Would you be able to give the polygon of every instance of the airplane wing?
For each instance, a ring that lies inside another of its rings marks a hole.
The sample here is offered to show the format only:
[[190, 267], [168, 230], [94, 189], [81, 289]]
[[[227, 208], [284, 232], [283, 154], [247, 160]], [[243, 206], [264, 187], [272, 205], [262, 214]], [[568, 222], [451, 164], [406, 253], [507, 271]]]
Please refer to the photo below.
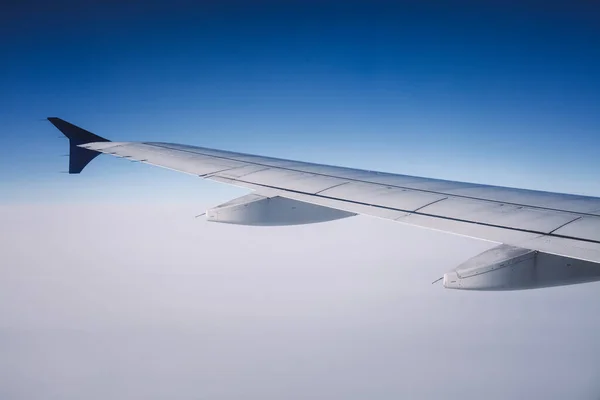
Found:
[[249, 189], [252, 193], [206, 211], [208, 220], [216, 222], [250, 225], [289, 225], [329, 221], [361, 214], [392, 220], [401, 223], [497, 242], [499, 246], [476, 256], [444, 275], [444, 286], [449, 288], [480, 290], [510, 290], [555, 286], [600, 280], [600, 198], [449, 181], [317, 164], [178, 144], [151, 142], [112, 142], [58, 118], [50, 117], [49, 121], [70, 139], [70, 173], [79, 173], [97, 155], [101, 153], [154, 165]]

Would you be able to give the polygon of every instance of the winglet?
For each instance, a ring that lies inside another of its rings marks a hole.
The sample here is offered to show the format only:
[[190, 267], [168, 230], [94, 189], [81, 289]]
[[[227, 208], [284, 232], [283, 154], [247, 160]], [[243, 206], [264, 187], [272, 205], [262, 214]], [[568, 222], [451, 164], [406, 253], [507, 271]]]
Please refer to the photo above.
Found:
[[78, 145], [94, 142], [109, 142], [109, 140], [76, 126], [68, 122], [56, 117], [48, 117], [47, 119], [68, 138], [70, 143], [69, 166], [69, 174], [78, 174], [84, 169], [87, 164], [101, 153], [80, 147]]

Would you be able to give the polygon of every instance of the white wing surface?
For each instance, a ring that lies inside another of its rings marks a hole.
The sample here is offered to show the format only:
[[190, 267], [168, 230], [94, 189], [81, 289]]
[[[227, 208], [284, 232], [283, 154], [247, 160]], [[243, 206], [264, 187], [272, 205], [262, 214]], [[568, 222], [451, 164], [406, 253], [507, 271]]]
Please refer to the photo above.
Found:
[[[584, 281], [600, 279], [600, 239], [600, 198], [473, 184], [323, 165], [178, 144], [147, 142], [110, 142], [57, 118], [49, 118], [71, 141], [71, 172], [78, 173], [99, 152], [195, 175], [203, 178], [247, 188], [253, 191], [252, 199], [225, 204], [211, 218], [216, 221], [223, 217], [223, 222], [274, 225], [301, 223], [304, 218], [307, 222], [319, 222], [361, 214], [392, 220], [398, 222], [476, 238], [559, 257], [558, 264], [565, 264], [560, 280], [542, 285], [549, 286], [576, 282], [565, 281], [566, 274], [582, 280], [577, 268], [585, 268]], [[493, 279], [501, 283], [501, 287], [459, 287], [466, 289], [515, 289], [541, 286], [529, 284], [521, 288], [514, 285], [515, 276]], [[541, 266], [537, 256], [528, 273], [534, 275]], [[500, 264], [494, 269], [513, 270], [508, 256], [509, 263]], [[285, 218], [287, 211], [296, 213], [293, 218]], [[444, 283], [448, 287], [454, 287], [446, 278]], [[494, 274], [487, 273], [488, 280]], [[512, 254], [509, 250], [501, 253]]]

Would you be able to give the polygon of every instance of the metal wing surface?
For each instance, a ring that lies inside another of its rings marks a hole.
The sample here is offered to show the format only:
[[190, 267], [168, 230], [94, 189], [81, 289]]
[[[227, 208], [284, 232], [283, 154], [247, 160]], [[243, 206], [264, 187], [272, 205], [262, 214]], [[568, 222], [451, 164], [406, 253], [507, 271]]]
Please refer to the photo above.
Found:
[[[279, 219], [265, 225], [286, 224], [285, 219], [281, 219], [281, 210], [298, 209], [297, 205], [306, 204], [319, 207], [306, 208], [299, 212], [314, 214], [317, 208], [335, 210], [339, 214], [329, 216], [321, 214], [309, 222], [317, 222], [361, 214], [387, 219], [402, 223], [490, 241], [512, 246], [594, 263], [600, 263], [600, 198], [458, 182], [324, 165], [178, 144], [151, 142], [120, 142], [100, 141], [95, 137], [93, 142], [76, 144], [83, 151], [98, 152], [162, 167], [253, 190], [252, 204], [261, 205], [260, 199], [287, 199], [271, 202], [272, 206], [256, 206], [254, 216], [241, 219], [257, 221], [267, 209], [278, 208]], [[236, 201], [232, 206], [240, 216], [240, 202]]]
[[176, 144], [160, 143], [99, 142], [80, 145], [85, 148], [195, 175], [200, 177], [251, 189], [260, 194], [270, 194], [358, 214], [364, 214], [442, 231], [600, 262], [600, 199], [589, 197], [465, 183], [331, 166]]

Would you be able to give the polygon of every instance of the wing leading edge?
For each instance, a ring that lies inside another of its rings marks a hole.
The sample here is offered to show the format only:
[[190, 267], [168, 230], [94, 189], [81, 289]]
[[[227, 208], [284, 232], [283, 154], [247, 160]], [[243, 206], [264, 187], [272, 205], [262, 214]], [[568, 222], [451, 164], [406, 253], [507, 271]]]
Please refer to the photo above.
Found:
[[[235, 202], [210, 210], [209, 220], [220, 221], [215, 217], [219, 211], [223, 222], [262, 225], [281, 225], [320, 222], [362, 214], [393, 220], [402, 223], [490, 241], [547, 255], [533, 258], [534, 262], [514, 261], [497, 264], [493, 270], [484, 270], [492, 284], [456, 284], [444, 279], [445, 286], [453, 288], [488, 290], [516, 289], [562, 285], [600, 279], [600, 198], [483, 185], [369, 171], [266, 157], [186, 145], [150, 142], [111, 142], [58, 118], [48, 119], [71, 140], [71, 152], [70, 173], [78, 173], [97, 155], [102, 153], [150, 164], [249, 189], [255, 193], [246, 203]], [[547, 271], [550, 259], [554, 269], [561, 268], [559, 280], [551, 281], [546, 274], [537, 282], [535, 272], [541, 269]], [[586, 263], [580, 275], [568, 259]], [[529, 267], [528, 284], [523, 284], [522, 275]], [[502, 269], [504, 278], [500, 278], [496, 269]], [[512, 276], [509, 272], [515, 270], [521, 274]], [[87, 153], [78, 153], [74, 146]]]

